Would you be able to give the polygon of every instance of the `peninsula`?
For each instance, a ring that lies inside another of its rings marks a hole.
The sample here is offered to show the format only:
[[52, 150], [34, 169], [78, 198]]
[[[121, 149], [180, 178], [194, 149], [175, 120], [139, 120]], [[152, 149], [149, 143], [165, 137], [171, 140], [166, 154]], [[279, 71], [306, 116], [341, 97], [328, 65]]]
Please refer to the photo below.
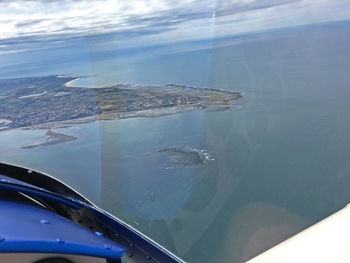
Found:
[[179, 85], [146, 86], [127, 84], [119, 84], [107, 87], [98, 88], [71, 87], [66, 84], [77, 78], [69, 76], [55, 76], [8, 79], [0, 80], [0, 131], [10, 129], [43, 126], [50, 124], [61, 123], [69, 124], [98, 120], [119, 119], [135, 117], [155, 117], [189, 110], [202, 109], [212, 105], [222, 105], [227, 107], [235, 100], [241, 98], [241, 93], [214, 89], [204, 89]]
[[20, 147], [23, 149], [27, 149], [36, 148], [42, 146], [47, 146], [55, 144], [63, 143], [64, 142], [73, 141], [77, 139], [77, 137], [60, 133], [57, 133], [51, 130], [51, 128], [50, 127], [46, 134], [48, 137], [47, 141], [42, 143], [29, 145]]

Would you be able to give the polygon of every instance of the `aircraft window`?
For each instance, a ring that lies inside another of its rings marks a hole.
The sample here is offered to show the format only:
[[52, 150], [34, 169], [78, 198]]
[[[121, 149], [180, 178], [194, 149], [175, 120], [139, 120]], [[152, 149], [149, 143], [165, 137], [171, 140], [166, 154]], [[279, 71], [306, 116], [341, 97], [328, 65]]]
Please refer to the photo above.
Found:
[[350, 85], [350, 1], [282, 0], [205, 0], [200, 0], [60, 1], [4, 1], [0, 2], [0, 161], [44, 172], [68, 184], [97, 205], [123, 220], [188, 262], [242, 262], [249, 259], [344, 207], [350, 200], [348, 186], [350, 182]]

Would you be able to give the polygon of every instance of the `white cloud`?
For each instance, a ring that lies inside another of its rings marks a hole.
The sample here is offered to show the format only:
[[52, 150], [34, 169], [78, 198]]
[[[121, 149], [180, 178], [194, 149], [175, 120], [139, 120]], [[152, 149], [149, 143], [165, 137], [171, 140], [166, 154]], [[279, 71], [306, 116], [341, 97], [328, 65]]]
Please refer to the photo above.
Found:
[[[62, 40], [78, 36], [87, 36], [101, 34], [117, 33], [121, 37], [118, 41], [132, 45], [136, 43], [148, 44], [184, 40], [191, 40], [232, 35], [240, 33], [289, 26], [345, 19], [350, 19], [350, 0], [342, 0], [223, 0], [127, 0], [86, 1], [80, 0], [52, 1], [6, 1], [0, 2], [0, 51], [4, 52], [10, 49], [27, 49], [26, 42], [21, 41], [25, 38], [27, 42], [39, 40], [43, 42]], [[15, 43], [10, 46], [8, 42]], [[121, 34], [125, 34], [124, 40]]]

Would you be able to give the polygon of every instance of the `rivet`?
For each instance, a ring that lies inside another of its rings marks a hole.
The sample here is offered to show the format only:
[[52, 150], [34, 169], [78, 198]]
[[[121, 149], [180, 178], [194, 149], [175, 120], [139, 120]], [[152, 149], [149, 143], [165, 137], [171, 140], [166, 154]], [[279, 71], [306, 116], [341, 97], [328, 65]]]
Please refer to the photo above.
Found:
[[0, 236], [0, 242], [6, 241], [4, 240], [6, 239], [2, 236]]
[[32, 173], [32, 170], [28, 170], [27, 173], [30, 174]]
[[129, 252], [128, 255], [130, 257], [132, 257], [133, 256], [132, 252]]
[[130, 247], [134, 247], [134, 244], [132, 243], [129, 244]]
[[146, 258], [148, 260], [152, 259], [151, 258], [151, 256], [147, 255]]
[[39, 223], [44, 224], [49, 224], [50, 223], [47, 219], [43, 219], [39, 221], [41, 222]]
[[104, 244], [104, 248], [108, 250], [111, 250], [111, 246], [107, 244], [105, 246]]
[[66, 243], [64, 242], [66, 241], [61, 238], [57, 238], [56, 241], [61, 244]]
[[96, 230], [95, 234], [99, 236], [103, 236], [104, 235], [100, 232], [97, 232]]

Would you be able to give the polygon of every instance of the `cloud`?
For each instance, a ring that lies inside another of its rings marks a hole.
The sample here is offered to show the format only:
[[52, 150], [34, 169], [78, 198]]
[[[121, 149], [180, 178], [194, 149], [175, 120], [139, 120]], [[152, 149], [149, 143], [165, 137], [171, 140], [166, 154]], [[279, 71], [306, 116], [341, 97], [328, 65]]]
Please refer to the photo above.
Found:
[[120, 46], [147, 45], [158, 43], [203, 39], [230, 35], [279, 27], [346, 19], [350, 17], [349, 6], [349, 0], [200, 0], [131, 0], [127, 1], [109, 0], [102, 1], [92, 0], [6, 1], [0, 1], [0, 53], [13, 52], [21, 50], [48, 48], [78, 41], [84, 38], [96, 42], [98, 38], [103, 39], [100, 46], [109, 44], [105, 40], [112, 41]]
[[19, 22], [16, 24], [17, 29], [19, 27], [25, 27], [32, 26], [34, 25], [42, 22], [46, 20], [44, 19], [32, 19], [34, 20], [30, 20]]

